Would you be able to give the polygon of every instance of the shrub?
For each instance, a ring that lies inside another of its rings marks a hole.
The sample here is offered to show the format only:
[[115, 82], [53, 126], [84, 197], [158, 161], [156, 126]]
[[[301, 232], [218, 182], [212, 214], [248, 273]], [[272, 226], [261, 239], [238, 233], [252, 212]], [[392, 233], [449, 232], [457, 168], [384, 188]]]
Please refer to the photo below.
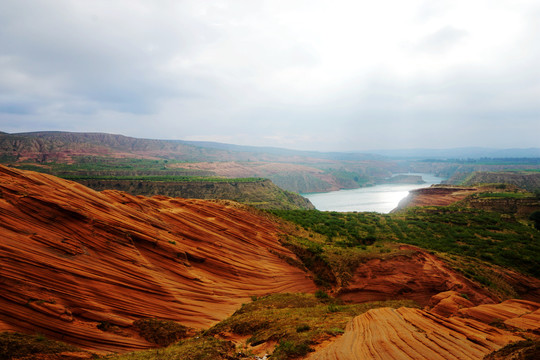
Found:
[[489, 354], [483, 358], [487, 360], [506, 359], [536, 360], [540, 358], [540, 341], [536, 340], [525, 340], [522, 341], [511, 343], [496, 351]]
[[308, 354], [309, 352], [313, 351], [308, 344], [304, 342], [300, 343], [296, 343], [292, 341], [281, 341], [274, 351], [272, 358], [277, 359], [292, 359], [304, 356]]
[[270, 326], [270, 322], [264, 319], [259, 319], [255, 320], [255, 319], [246, 318], [235, 322], [231, 324], [231, 330], [235, 333], [241, 335], [246, 335], [253, 334], [262, 329], [266, 329]]
[[315, 292], [315, 296], [317, 299], [325, 301], [330, 299], [330, 296], [324, 291], [319, 289]]
[[529, 219], [533, 221], [534, 221], [534, 225], [536, 229], [540, 230], [540, 211], [535, 211], [530, 215]]
[[328, 305], [327, 310], [328, 312], [332, 313], [337, 312], [341, 310], [341, 307], [333, 303], [332, 303]]
[[332, 328], [327, 330], [326, 329], [326, 333], [329, 335], [334, 336], [340, 335], [344, 333], [344, 330], [339, 328]]
[[35, 354], [53, 354], [68, 351], [75, 351], [80, 350], [74, 346], [50, 340], [43, 335], [29, 335], [7, 332], [2, 332], [0, 335], [0, 359], [7, 359], [25, 357]]
[[297, 326], [296, 331], [298, 333], [308, 331], [312, 328], [308, 325], [304, 324], [302, 325]]
[[161, 346], [166, 346], [188, 336], [188, 328], [173, 321], [169, 320], [164, 320], [149, 318], [151, 319], [141, 319], [134, 322], [133, 325], [140, 335], [148, 341]]

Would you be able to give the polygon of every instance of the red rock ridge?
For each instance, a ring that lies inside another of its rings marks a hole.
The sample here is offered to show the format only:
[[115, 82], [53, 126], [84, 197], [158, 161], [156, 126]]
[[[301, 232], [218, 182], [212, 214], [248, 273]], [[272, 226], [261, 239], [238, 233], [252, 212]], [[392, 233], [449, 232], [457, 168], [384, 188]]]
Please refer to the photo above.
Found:
[[524, 330], [540, 330], [540, 304], [535, 302], [523, 300], [513, 299], [497, 304], [488, 304], [470, 308], [464, 308], [459, 310], [460, 315], [476, 319], [486, 323], [502, 322], [506, 325]]
[[428, 305], [433, 295], [450, 290], [466, 294], [474, 304], [491, 303], [501, 301], [487, 290], [475, 284], [448, 266], [439, 258], [422, 249], [407, 245], [402, 245], [400, 250], [408, 250], [408, 253], [393, 256], [386, 259], [373, 259], [359, 265], [347, 287], [341, 290], [340, 296], [343, 300], [353, 302], [363, 302], [379, 300], [400, 299], [411, 299], [423, 306]]
[[[129, 325], [138, 318], [153, 317], [169, 319], [197, 328], [206, 327], [226, 317], [251, 296], [277, 292], [312, 292], [316, 287], [305, 273], [280, 259], [279, 254], [294, 257], [291, 252], [279, 244], [275, 225], [262, 217], [239, 208], [234, 204], [156, 197], [151, 198], [137, 197], [114, 191], [96, 192], [76, 183], [37, 173], [17, 170], [0, 166], [0, 328], [29, 332], [37, 332], [91, 349], [118, 351], [149, 347], [148, 343], [134, 334]], [[117, 333], [100, 331], [97, 326], [100, 321], [119, 326]]]
[[[427, 359], [440, 360], [461, 359], [478, 360], [509, 343], [523, 340], [523, 338], [509, 331], [500, 329], [489, 325], [476, 319], [457, 317], [445, 317], [425, 310], [406, 308], [395, 309], [387, 308], [382, 308], [369, 311], [353, 319], [348, 326], [344, 335], [329, 346], [318, 351], [309, 356], [308, 360], [349, 360], [370, 359], [391, 360]], [[492, 314], [506, 313], [509, 306], [513, 309], [514, 319], [520, 318], [518, 314], [529, 311], [531, 304], [520, 304], [525, 307], [517, 311], [515, 304], [505, 302], [491, 307]], [[536, 319], [535, 327], [539, 325], [540, 321]], [[472, 312], [478, 308], [470, 308]], [[528, 333], [527, 337], [535, 335]], [[537, 302], [536, 307], [540, 306]]]
[[447, 206], [463, 199], [469, 195], [477, 192], [478, 188], [468, 188], [448, 186], [435, 185], [430, 187], [412, 190], [407, 197], [400, 201], [397, 208], [391, 211], [396, 211], [410, 207], [419, 206]]

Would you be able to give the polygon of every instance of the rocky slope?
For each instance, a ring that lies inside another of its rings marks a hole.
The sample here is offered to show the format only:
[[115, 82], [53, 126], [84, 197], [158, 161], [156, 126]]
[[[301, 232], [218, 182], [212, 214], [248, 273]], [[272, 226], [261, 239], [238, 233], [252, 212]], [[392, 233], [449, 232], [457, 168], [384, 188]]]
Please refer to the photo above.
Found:
[[515, 172], [517, 171], [507, 172], [502, 171], [498, 172], [479, 171], [473, 173], [464, 180], [462, 184], [467, 186], [486, 183], [490, 184], [501, 183], [514, 185], [529, 191], [535, 191], [540, 190], [540, 172]]
[[[487, 290], [472, 282], [451, 268], [438, 258], [426, 251], [416, 247], [403, 245], [401, 249], [406, 251], [401, 254], [384, 259], [373, 259], [359, 265], [355, 271], [351, 280], [347, 287], [342, 289], [339, 295], [341, 299], [350, 302], [362, 302], [378, 300], [401, 299], [412, 299], [421, 305], [427, 305], [432, 297], [439, 293], [452, 290], [465, 294], [474, 304], [493, 303], [498, 301], [498, 297]], [[536, 287], [540, 287], [540, 281], [536, 281]], [[536, 295], [540, 300], [540, 292]]]
[[[278, 241], [285, 231], [262, 213], [234, 202], [178, 199], [160, 196], [150, 198], [113, 191], [97, 192], [79, 184], [47, 175], [0, 166], [0, 329], [42, 334], [90, 349], [105, 351], [122, 351], [152, 347], [133, 327], [134, 320], [149, 318], [169, 319], [197, 329], [205, 328], [227, 317], [252, 297], [279, 292], [314, 292], [316, 288], [310, 276], [292, 264], [301, 264], [300, 259]], [[495, 294], [466, 278], [435, 255], [425, 250], [407, 245], [395, 245], [400, 251], [365, 258], [352, 270], [347, 284], [341, 284], [336, 296], [347, 302], [359, 302], [390, 299], [413, 299], [426, 309], [375, 310], [356, 318], [342, 338], [326, 349], [312, 355], [314, 359], [356, 359], [364, 356], [411, 359], [447, 357], [459, 350], [462, 358], [477, 359], [509, 342], [521, 339], [521, 335], [496, 328], [488, 324], [497, 321], [510, 328], [517, 327], [530, 332], [538, 332], [539, 314], [540, 280], [505, 270], [500, 276], [524, 299], [501, 303]]]
[[263, 177], [272, 180], [275, 184], [284, 189], [300, 193], [335, 191], [335, 190], [356, 188], [375, 184], [375, 179], [382, 179], [392, 175], [390, 169], [395, 170], [395, 166], [392, 162], [360, 161], [352, 163], [337, 163], [322, 159], [313, 159], [309, 161], [305, 160], [300, 163], [266, 162], [251, 161], [247, 162], [214, 162], [180, 163], [169, 166], [173, 168], [179, 168], [183, 170], [202, 171], [211, 172], [216, 175], [226, 177]]
[[400, 175], [396, 175], [392, 177], [385, 179], [381, 180], [380, 183], [389, 184], [424, 184], [425, 182], [422, 177], [423, 176], [418, 175], [414, 175], [402, 174]]
[[[195, 328], [207, 327], [229, 315], [251, 296], [277, 292], [311, 292], [315, 290], [313, 282], [305, 273], [281, 260], [286, 257], [294, 258], [294, 254], [280, 245], [275, 225], [259, 215], [247, 211], [236, 203], [173, 199], [165, 197], [138, 197], [115, 191], [96, 192], [79, 184], [42, 174], [0, 167], [0, 231], [2, 238], [0, 245], [0, 330], [12, 330], [42, 334], [87, 348], [114, 351], [150, 347], [149, 343], [137, 335], [131, 326], [134, 320], [152, 317], [170, 319]], [[108, 333], [97, 328], [105, 322], [116, 330]]]
[[173, 182], [165, 181], [110, 180], [92, 179], [94, 180], [78, 180], [76, 181], [97, 191], [110, 190], [118, 190], [127, 192], [133, 195], [142, 195], [146, 196], [161, 195], [173, 197], [200, 199], [224, 199], [236, 201], [263, 209], [315, 209], [309, 200], [297, 194], [282, 190], [269, 180], [265, 179], [259, 179], [251, 181], [184, 181], [177, 181]]
[[445, 206], [458, 203], [462, 206], [472, 208], [497, 212], [507, 214], [511, 214], [521, 217], [526, 218], [533, 212], [540, 209], [540, 198], [527, 193], [517, 187], [510, 185], [500, 188], [488, 185], [470, 186], [434, 185], [428, 188], [424, 188], [410, 191], [409, 195], [401, 201], [393, 212], [416, 206]]
[[119, 135], [103, 133], [40, 132], [32, 132], [30, 133], [8, 134], [4, 133], [0, 134], [0, 159], [12, 161], [33, 161], [42, 163], [47, 161], [72, 162], [76, 156], [104, 156], [153, 159], [158, 158], [166, 158], [191, 161], [196, 160], [214, 160], [237, 159], [239, 155], [233, 154], [229, 151], [198, 147], [181, 141], [141, 139]]
[[[487, 312], [478, 308], [489, 307], [491, 317], [483, 318], [479, 316], [468, 317], [462, 314], [455, 316], [443, 316], [428, 310], [405, 308], [396, 309], [386, 308], [374, 309], [357, 317], [349, 324], [344, 335], [332, 344], [308, 357], [311, 360], [405, 359], [479, 359], [509, 343], [524, 340], [524, 337], [535, 337], [533, 333], [524, 333], [523, 330], [537, 331], [540, 326], [540, 322], [536, 313], [540, 304], [530, 302], [509, 301], [496, 305], [484, 305], [480, 307], [463, 308], [462, 312], [467, 315]], [[494, 327], [486, 323], [493, 318], [506, 318], [505, 322], [509, 327], [505, 330]], [[527, 316], [535, 318], [528, 327], [522, 329], [523, 318]]]
[[447, 206], [463, 199], [468, 196], [477, 192], [477, 188], [473, 187], [463, 187], [439, 185], [434, 185], [428, 188], [423, 188], [410, 191], [407, 197], [400, 201], [397, 208], [392, 211], [398, 211], [409, 207], [420, 206]]
[[386, 178], [401, 168], [396, 163], [371, 155], [309, 152], [268, 148], [229, 146], [208, 146], [204, 143], [193, 143], [177, 140], [162, 140], [142, 139], [103, 133], [34, 132], [14, 134], [0, 133], [0, 164], [32, 164], [42, 166], [50, 164], [75, 164], [83, 158], [97, 158], [101, 160], [122, 159], [171, 160], [166, 170], [179, 168], [183, 173], [190, 169], [201, 170], [196, 172], [225, 177], [266, 177], [283, 189], [299, 193], [328, 191], [372, 185], [376, 179]]

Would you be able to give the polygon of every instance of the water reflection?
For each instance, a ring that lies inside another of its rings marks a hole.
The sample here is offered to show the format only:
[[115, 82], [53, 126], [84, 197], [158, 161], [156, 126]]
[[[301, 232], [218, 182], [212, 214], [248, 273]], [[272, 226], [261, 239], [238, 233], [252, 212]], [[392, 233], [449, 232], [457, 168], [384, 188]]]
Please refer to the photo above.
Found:
[[409, 191], [420, 188], [428, 187], [434, 184], [440, 183], [443, 179], [429, 174], [413, 174], [416, 175], [421, 175], [426, 183], [422, 184], [388, 184], [378, 185], [371, 187], [348, 190], [343, 190], [324, 193], [301, 194], [311, 201], [316, 208], [323, 211], [337, 211], [341, 212], [360, 211], [371, 211], [383, 213], [387, 213], [396, 207], [401, 200], [407, 196]]

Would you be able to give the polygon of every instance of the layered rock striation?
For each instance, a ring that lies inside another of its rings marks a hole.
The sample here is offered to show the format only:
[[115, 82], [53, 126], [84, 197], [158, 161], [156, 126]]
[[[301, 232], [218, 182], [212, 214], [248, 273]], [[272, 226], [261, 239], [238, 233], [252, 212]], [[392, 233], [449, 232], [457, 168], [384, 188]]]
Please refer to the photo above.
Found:
[[[316, 290], [313, 282], [305, 273], [282, 260], [295, 255], [279, 244], [277, 229], [273, 223], [235, 203], [176, 199], [161, 196], [149, 198], [113, 191], [96, 192], [79, 184], [42, 174], [0, 166], [0, 329], [44, 334], [86, 348], [111, 351], [145, 348], [151, 345], [135, 333], [131, 326], [134, 320], [151, 317], [174, 320], [184, 325], [197, 328], [207, 327], [228, 316], [251, 296], [277, 292], [310, 292]], [[115, 331], [102, 331], [103, 323], [111, 326]]]
[[491, 303], [499, 301], [497, 296], [469, 280], [446, 264], [439, 258], [420, 248], [407, 245], [400, 246], [402, 253], [383, 259], [375, 258], [359, 265], [356, 269], [347, 287], [342, 289], [339, 295], [341, 299], [350, 302], [362, 302], [395, 299], [411, 299], [422, 305], [428, 305], [432, 296], [442, 292], [453, 291], [466, 294], [474, 304]]
[[[521, 328], [516, 327], [504, 329], [498, 328], [486, 323], [482, 316], [471, 317], [455, 316], [448, 317], [426, 310], [407, 308], [379, 308], [367, 312], [353, 319], [348, 326], [344, 335], [329, 346], [312, 354], [308, 359], [313, 360], [342, 360], [383, 359], [418, 360], [425, 359], [444, 360], [457, 359], [478, 360], [510, 343], [521, 341], [526, 337], [535, 336], [531, 333], [523, 333]], [[461, 310], [474, 314], [490, 312], [492, 316], [507, 317], [505, 324], [521, 323], [524, 317], [534, 318], [533, 308], [538, 308], [538, 303], [508, 301], [497, 305], [484, 305]], [[537, 329], [540, 322], [537, 318], [531, 328]]]
[[315, 209], [311, 202], [298, 194], [283, 190], [267, 179], [255, 179], [251, 181], [213, 181], [209, 180], [201, 181], [159, 181], [90, 179], [76, 181], [97, 191], [110, 190], [118, 190], [127, 192], [131, 194], [148, 196], [161, 195], [176, 197], [200, 199], [223, 199], [236, 201], [263, 209], [285, 209], [289, 210], [304, 209]]

